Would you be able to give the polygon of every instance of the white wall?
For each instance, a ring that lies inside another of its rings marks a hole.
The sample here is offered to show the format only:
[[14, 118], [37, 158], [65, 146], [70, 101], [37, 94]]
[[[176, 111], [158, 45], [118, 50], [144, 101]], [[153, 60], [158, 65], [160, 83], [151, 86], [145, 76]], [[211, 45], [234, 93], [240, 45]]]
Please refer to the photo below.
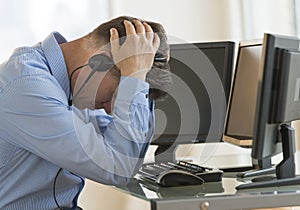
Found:
[[111, 11], [112, 16], [127, 15], [135, 16], [157, 21], [164, 25], [168, 34], [187, 41], [227, 40], [239, 39], [241, 36], [240, 23], [240, 0], [162, 0], [150, 0], [152, 1], [144, 0], [112, 0], [114, 7]]
[[38, 42], [43, 40], [51, 31], [58, 31], [64, 35], [69, 40], [73, 39], [86, 34], [108, 18], [109, 10], [109, 1], [105, 0], [89, 0], [87, 4], [87, 0], [53, 0], [49, 1], [45, 0], [10, 0], [8, 1], [1, 1], [0, 14], [1, 14], [0, 23], [1, 28], [0, 39], [0, 44], [1, 48], [0, 53], [0, 63], [7, 59], [14, 49], [21, 46], [31, 46]]
[[243, 18], [243, 33], [244, 39], [261, 38], [264, 32], [273, 33], [296, 36], [296, 30], [294, 4], [294, 0], [242, 0]]

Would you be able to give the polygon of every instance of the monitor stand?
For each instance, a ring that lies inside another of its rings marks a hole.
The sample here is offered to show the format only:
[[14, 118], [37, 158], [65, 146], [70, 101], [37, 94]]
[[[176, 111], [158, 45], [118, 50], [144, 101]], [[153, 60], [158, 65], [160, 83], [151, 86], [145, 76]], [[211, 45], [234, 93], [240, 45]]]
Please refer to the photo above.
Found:
[[165, 162], [171, 162], [175, 163], [176, 161], [176, 152], [178, 145], [158, 145], [158, 147], [155, 152], [154, 154], [155, 158], [155, 162], [158, 163]]
[[251, 170], [243, 171], [239, 172], [236, 174], [237, 178], [242, 178], [240, 179], [253, 177], [257, 176], [266, 175], [275, 174], [275, 167], [273, 167], [271, 161], [271, 157], [270, 157], [259, 160], [252, 160], [253, 166]]
[[271, 160], [271, 158], [267, 158], [265, 159], [260, 161], [252, 160], [253, 165], [251, 166], [246, 166], [227, 168], [218, 168], [221, 170], [226, 173], [235, 173], [235, 176], [240, 179], [249, 178], [257, 176], [266, 175], [275, 174], [275, 169], [276, 168], [272, 167]]
[[237, 186], [236, 189], [239, 190], [257, 188], [274, 187], [285, 186], [296, 185], [300, 185], [300, 176], [296, 176], [295, 173], [295, 156], [294, 158], [295, 148], [294, 144], [295, 142], [295, 134], [294, 130], [291, 126], [287, 124], [283, 124], [282, 126], [281, 124], [282, 147], [283, 151], [283, 159], [276, 167], [276, 178], [272, 180], [254, 182]]

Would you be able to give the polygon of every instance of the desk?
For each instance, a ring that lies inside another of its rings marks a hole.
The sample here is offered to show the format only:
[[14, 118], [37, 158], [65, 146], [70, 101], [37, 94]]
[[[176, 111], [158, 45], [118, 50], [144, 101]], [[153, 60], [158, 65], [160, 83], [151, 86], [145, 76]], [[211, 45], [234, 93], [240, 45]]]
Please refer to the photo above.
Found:
[[[277, 207], [300, 206], [300, 185], [287, 187], [276, 187], [272, 188], [244, 190], [240, 191], [235, 190], [235, 187], [243, 182], [237, 180], [233, 174], [224, 174], [222, 182], [214, 183], [206, 183], [202, 185], [196, 186], [177, 187], [167, 188], [160, 187], [135, 179], [127, 186], [123, 188], [118, 188], [118, 189], [130, 195], [151, 202], [151, 210], [183, 210], [181, 209], [190, 210], [223, 210], [228, 209], [232, 210], [237, 209], [268, 208]], [[296, 157], [298, 163], [300, 160], [300, 152], [297, 152]], [[299, 175], [299, 167], [296, 163], [297, 173]]]

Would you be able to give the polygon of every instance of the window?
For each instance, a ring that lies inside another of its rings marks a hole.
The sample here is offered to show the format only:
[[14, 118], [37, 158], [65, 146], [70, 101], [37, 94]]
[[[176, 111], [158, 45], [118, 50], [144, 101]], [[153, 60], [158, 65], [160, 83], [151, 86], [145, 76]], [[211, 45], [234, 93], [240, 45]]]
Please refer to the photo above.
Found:
[[[249, 39], [253, 39], [262, 38], [265, 32], [278, 34], [295, 36], [297, 35], [296, 28], [296, 22], [297, 22], [300, 30], [300, 1], [296, 0], [242, 0], [242, 9], [243, 29], [243, 35], [245, 40]], [[298, 13], [298, 20], [297, 20], [295, 10], [299, 10]]]
[[0, 58], [0, 63], [7, 59], [12, 52], [14, 48], [25, 45], [30, 46], [44, 39], [51, 31], [58, 31], [68, 39], [73, 39], [86, 34], [103, 22], [109, 17], [109, 0], [71, 0], [53, 0], [49, 1], [33, 0], [19, 1], [21, 0], [11, 0], [9, 1], [2, 1], [0, 10], [1, 14], [0, 24], [2, 28], [1, 32], [0, 47], [1, 45]]

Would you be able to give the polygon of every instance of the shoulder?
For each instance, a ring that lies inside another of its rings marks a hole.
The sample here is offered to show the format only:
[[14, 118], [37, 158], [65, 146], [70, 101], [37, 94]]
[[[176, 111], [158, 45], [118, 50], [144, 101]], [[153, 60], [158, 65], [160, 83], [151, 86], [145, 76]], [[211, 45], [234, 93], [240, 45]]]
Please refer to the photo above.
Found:
[[16, 49], [8, 60], [0, 66], [0, 92], [5, 92], [13, 90], [21, 92], [24, 88], [29, 91], [29, 89], [37, 89], [37, 86], [52, 86], [52, 88], [48, 88], [53, 90], [53, 86], [58, 86], [57, 82], [50, 73], [48, 64], [46, 59], [42, 52], [39, 48], [35, 47], [21, 47]]
[[9, 61], [10, 62], [19, 67], [19, 69], [23, 71], [21, 73], [26, 75], [27, 74], [41, 73], [41, 70], [46, 71], [48, 71], [49, 67], [48, 66], [47, 60], [42, 50], [37, 47], [20, 47], [15, 50]]
[[39, 74], [44, 74], [49, 72], [49, 68], [45, 57], [40, 49], [36, 47], [21, 47], [14, 50], [14, 51], [8, 60], [0, 66], [1, 71], [0, 72], [0, 77], [3, 81], [4, 77], [7, 80], [14, 80], [14, 79], [26, 76], [31, 76]]

